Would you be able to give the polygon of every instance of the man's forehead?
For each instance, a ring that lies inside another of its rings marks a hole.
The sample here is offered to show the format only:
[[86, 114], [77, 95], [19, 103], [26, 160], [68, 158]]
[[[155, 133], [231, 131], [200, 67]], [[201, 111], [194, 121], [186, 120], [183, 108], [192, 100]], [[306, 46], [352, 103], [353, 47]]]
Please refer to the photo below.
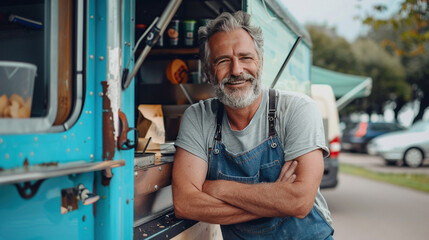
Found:
[[227, 31], [221, 31], [216, 33], [211, 36], [208, 41], [210, 50], [212, 53], [221, 51], [221, 50], [232, 50], [228, 48], [227, 49], [223, 49], [223, 47], [229, 47], [233, 48], [243, 54], [243, 52], [250, 53], [256, 53], [255, 43], [254, 43], [253, 39], [248, 32], [241, 28], [230, 31], [226, 32]]

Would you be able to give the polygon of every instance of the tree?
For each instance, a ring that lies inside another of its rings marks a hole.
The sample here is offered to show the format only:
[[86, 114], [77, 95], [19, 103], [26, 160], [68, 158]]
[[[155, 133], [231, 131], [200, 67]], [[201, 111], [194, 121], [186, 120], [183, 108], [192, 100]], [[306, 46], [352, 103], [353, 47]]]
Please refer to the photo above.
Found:
[[[402, 61], [406, 67], [407, 79], [412, 85], [414, 90], [414, 97], [419, 103], [419, 109], [417, 114], [413, 121], [414, 122], [422, 119], [426, 109], [428, 109], [429, 105], [429, 54], [425, 54], [412, 57], [403, 57]], [[429, 49], [429, 42], [425, 42], [424, 45], [426, 49]]]
[[347, 114], [354, 111], [364, 111], [370, 114], [375, 113], [382, 114], [385, 105], [389, 102], [395, 102], [397, 108], [395, 108], [396, 116], [403, 104], [410, 99], [411, 91], [409, 86], [405, 81], [405, 74], [399, 58], [390, 53], [384, 49], [374, 41], [367, 38], [362, 38], [351, 44], [337, 35], [335, 29], [323, 26], [309, 25], [307, 28], [311, 36], [313, 44], [313, 64], [317, 66], [344, 73], [369, 76], [373, 79], [373, 87], [372, 94], [367, 98], [355, 101], [341, 112]]
[[354, 54], [359, 66], [359, 71], [365, 75], [370, 76], [373, 80], [373, 85], [372, 92], [368, 99], [369, 103], [366, 112], [371, 113], [383, 114], [386, 103], [390, 102], [394, 102], [396, 106], [394, 110], [395, 112], [395, 119], [397, 120], [399, 111], [405, 103], [411, 99], [411, 89], [409, 85], [405, 80], [405, 71], [401, 63], [400, 58], [389, 53], [374, 41], [368, 38], [359, 38], [353, 45]]
[[[406, 56], [424, 55], [429, 49], [423, 44], [429, 41], [429, 30], [428, 26], [429, 18], [429, 0], [404, 0], [401, 4], [400, 8], [390, 19], [382, 19], [375, 15], [369, 15], [363, 20], [363, 24], [367, 24], [377, 29], [381, 26], [385, 25], [389, 25], [399, 32], [402, 44], [397, 44], [397, 42], [386, 39], [383, 41], [383, 45], [389, 46], [395, 49], [397, 55]], [[373, 7], [379, 13], [386, 11], [389, 6], [382, 4], [378, 4]]]
[[[386, 20], [380, 19], [376, 16], [369, 15], [363, 22], [371, 26], [374, 29], [384, 33], [378, 33], [374, 32], [371, 34], [380, 44], [401, 57], [401, 61], [405, 67], [406, 77], [413, 90], [413, 99], [418, 101], [420, 105], [419, 110], [413, 122], [422, 119], [424, 112], [429, 106], [429, 69], [429, 58], [428, 54], [429, 48], [429, 0], [403, 0], [401, 7], [391, 18]], [[387, 10], [388, 6], [382, 5], [375, 5], [374, 8], [380, 12]]]
[[356, 67], [357, 63], [354, 57], [353, 51], [351, 46], [349, 42], [345, 39], [337, 35], [335, 28], [329, 28], [325, 26], [313, 25], [308, 25], [306, 26], [311, 36], [313, 44], [313, 64], [321, 67], [335, 71], [352, 74], [358, 74]]

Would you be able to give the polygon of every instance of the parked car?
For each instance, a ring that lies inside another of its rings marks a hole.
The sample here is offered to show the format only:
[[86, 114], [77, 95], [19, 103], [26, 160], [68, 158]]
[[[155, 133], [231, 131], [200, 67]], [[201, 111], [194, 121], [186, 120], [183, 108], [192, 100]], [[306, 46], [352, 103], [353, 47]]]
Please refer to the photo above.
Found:
[[333, 188], [337, 186], [338, 182], [338, 157], [340, 153], [341, 148], [340, 141], [340, 132], [338, 111], [336, 103], [334, 94], [331, 86], [327, 85], [319, 84], [312, 84], [311, 89], [311, 95], [312, 99], [316, 102], [319, 108], [323, 121], [325, 133], [326, 141], [329, 147], [330, 155], [324, 159], [324, 174], [319, 188]]
[[429, 120], [416, 122], [413, 126], [406, 130], [398, 132], [386, 134], [382, 136], [373, 139], [368, 145], [368, 152], [372, 155], [378, 155], [384, 158], [387, 165], [393, 165], [402, 160], [405, 166], [413, 167], [417, 167], [421, 166], [426, 156], [429, 156]]
[[387, 133], [397, 131], [404, 130], [404, 127], [397, 123], [381, 122], [357, 122], [359, 123], [349, 124], [349, 126], [345, 128], [342, 135], [341, 148], [344, 150], [362, 152], [367, 152], [367, 146], [368, 142], [374, 138]]

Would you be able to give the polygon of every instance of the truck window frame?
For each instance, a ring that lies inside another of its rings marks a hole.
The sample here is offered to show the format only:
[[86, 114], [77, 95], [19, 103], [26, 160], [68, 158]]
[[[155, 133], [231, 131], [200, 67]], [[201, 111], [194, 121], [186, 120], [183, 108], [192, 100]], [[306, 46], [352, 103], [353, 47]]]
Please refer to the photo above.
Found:
[[84, 50], [85, 22], [84, 18], [86, 1], [76, 1], [72, 0], [73, 10], [71, 38], [72, 36], [71, 51], [72, 57], [70, 69], [71, 69], [71, 82], [73, 86], [71, 97], [72, 106], [68, 117], [63, 123], [54, 126], [54, 122], [57, 116], [58, 104], [58, 61], [60, 61], [58, 54], [59, 38], [58, 34], [59, 32], [58, 28], [59, 14], [59, 0], [44, 0], [44, 17], [43, 21], [44, 35], [44, 60], [42, 66], [38, 66], [43, 68], [45, 73], [43, 84], [47, 84], [45, 97], [46, 103], [45, 115], [22, 119], [18, 118], [0, 118], [0, 134], [22, 134], [39, 133], [58, 132], [65, 131], [75, 124], [81, 112], [83, 103], [84, 89]]

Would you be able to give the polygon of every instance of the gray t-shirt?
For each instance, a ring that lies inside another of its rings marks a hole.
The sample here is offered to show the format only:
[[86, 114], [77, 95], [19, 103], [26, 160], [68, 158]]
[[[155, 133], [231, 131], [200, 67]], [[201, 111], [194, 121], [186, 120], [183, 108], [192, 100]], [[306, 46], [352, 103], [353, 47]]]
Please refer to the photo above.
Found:
[[[328, 156], [329, 150], [326, 146], [322, 119], [317, 104], [309, 97], [305, 95], [297, 93], [282, 91], [278, 91], [278, 101], [276, 113], [276, 129], [283, 146], [285, 161], [289, 161], [317, 149], [322, 149], [324, 157]], [[208, 161], [208, 149], [213, 147], [216, 127], [216, 114], [218, 107], [218, 102], [215, 97], [192, 105], [185, 112], [181, 122], [178, 136], [176, 140], [175, 145], [199, 157], [204, 161]], [[243, 152], [250, 150], [258, 145], [268, 137], [268, 89], [263, 89], [261, 103], [257, 111], [247, 127], [245, 129], [238, 131], [231, 129], [226, 113], [224, 113], [222, 128], [222, 141], [230, 152], [236, 153]], [[328, 222], [331, 223], [330, 213], [323, 197], [318, 190], [315, 203], [315, 207]]]

